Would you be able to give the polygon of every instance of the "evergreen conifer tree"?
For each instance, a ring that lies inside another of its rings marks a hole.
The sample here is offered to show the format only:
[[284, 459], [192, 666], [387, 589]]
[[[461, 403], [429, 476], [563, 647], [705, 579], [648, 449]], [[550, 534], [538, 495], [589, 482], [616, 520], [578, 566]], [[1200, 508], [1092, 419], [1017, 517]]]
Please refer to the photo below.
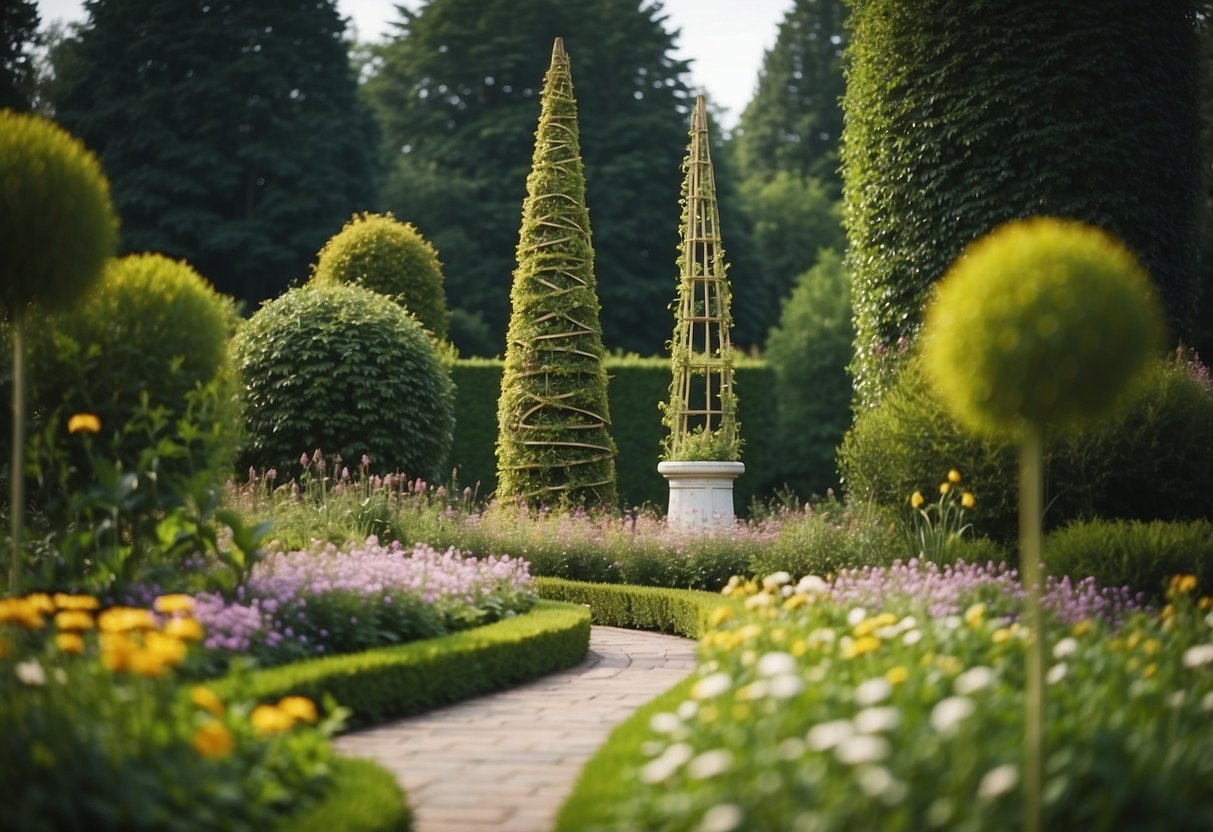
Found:
[[617, 499], [614, 466], [616, 449], [608, 429], [610, 422], [592, 244], [569, 59], [560, 38], [556, 39], [541, 97], [541, 109], [517, 249], [517, 262], [510, 295], [512, 305], [499, 407], [498, 497], [524, 500], [531, 505], [613, 507]]

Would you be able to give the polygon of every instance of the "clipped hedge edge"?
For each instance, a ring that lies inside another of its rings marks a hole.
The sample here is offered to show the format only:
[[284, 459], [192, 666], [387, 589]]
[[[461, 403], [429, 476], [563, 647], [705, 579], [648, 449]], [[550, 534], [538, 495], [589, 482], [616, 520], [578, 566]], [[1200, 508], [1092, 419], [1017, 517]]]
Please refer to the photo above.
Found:
[[694, 639], [700, 638], [709, 628], [709, 617], [714, 609], [730, 602], [722, 595], [703, 591], [616, 584], [589, 583], [551, 577], [535, 577], [535, 585], [543, 599], [588, 605], [593, 624], [614, 627], [670, 633]]

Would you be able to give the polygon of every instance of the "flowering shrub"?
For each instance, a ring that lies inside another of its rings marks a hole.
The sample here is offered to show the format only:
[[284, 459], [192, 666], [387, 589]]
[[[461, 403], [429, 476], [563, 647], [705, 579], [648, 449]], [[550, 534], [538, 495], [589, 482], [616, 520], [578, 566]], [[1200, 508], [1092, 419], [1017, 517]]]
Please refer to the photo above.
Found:
[[198, 594], [196, 615], [207, 629], [206, 647], [223, 655], [250, 654], [264, 665], [279, 664], [320, 654], [343, 653], [434, 636], [488, 623], [529, 610], [537, 600], [526, 561], [509, 557], [467, 558], [452, 550], [441, 553], [421, 543], [407, 551], [398, 541], [382, 546], [373, 535], [360, 545], [341, 550], [333, 544], [316, 544], [311, 549], [270, 555], [254, 567], [247, 582], [229, 599], [214, 593]]
[[206, 687], [182, 685], [176, 669], [193, 661], [203, 634], [188, 596], [176, 595], [159, 597], [154, 608], [114, 607], [102, 610], [94, 596], [36, 594], [0, 600], [0, 799], [7, 828], [27, 830], [96, 829], [177, 830], [211, 828], [246, 830], [270, 828], [318, 796], [327, 786], [332, 754], [326, 739], [342, 722], [346, 713], [338, 708], [322, 721], [313, 701], [290, 696], [271, 706], [224, 702]]
[[[972, 573], [906, 566], [866, 593], [871, 575], [829, 583], [809, 577], [793, 587], [787, 574], [769, 576], [761, 585], [736, 580], [728, 593], [746, 599], [717, 612], [716, 628], [702, 640], [699, 666], [688, 698], [651, 717], [640, 757], [618, 777], [638, 784], [595, 829], [785, 829], [839, 830], [1014, 829], [1022, 823], [1023, 655], [1031, 633], [985, 601], [939, 609], [941, 617], [929, 617], [911, 600], [921, 587], [956, 582], [950, 604], [967, 603]], [[1213, 800], [1205, 786], [1213, 774], [1213, 615], [1209, 599], [1193, 599], [1194, 580], [1180, 577], [1172, 585], [1169, 605], [1161, 612], [1132, 610], [1118, 629], [1100, 616], [1078, 620], [1048, 640], [1045, 829], [1208, 829], [1213, 821]], [[1081, 591], [1062, 604], [1063, 620], [1084, 608]]]

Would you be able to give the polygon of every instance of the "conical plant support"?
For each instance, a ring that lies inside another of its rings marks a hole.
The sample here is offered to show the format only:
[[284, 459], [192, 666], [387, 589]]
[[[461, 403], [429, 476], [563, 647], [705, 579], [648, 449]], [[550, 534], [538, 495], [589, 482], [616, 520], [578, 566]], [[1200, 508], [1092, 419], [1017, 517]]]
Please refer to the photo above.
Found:
[[732, 480], [745, 470], [740, 455], [731, 340], [731, 297], [721, 239], [705, 97], [697, 97], [684, 173], [679, 292], [675, 307], [675, 329], [670, 343], [673, 372], [669, 400], [663, 407], [668, 434], [665, 459], [658, 468], [671, 484], [668, 524], [682, 528], [700, 528], [733, 523]]
[[540, 116], [524, 208], [511, 295], [512, 307], [498, 415], [498, 497], [523, 500], [532, 506], [615, 507], [617, 500], [614, 465], [616, 447], [609, 433], [607, 386], [583, 167], [580, 155], [577, 113], [568, 58], [561, 38], [556, 39], [542, 94]]

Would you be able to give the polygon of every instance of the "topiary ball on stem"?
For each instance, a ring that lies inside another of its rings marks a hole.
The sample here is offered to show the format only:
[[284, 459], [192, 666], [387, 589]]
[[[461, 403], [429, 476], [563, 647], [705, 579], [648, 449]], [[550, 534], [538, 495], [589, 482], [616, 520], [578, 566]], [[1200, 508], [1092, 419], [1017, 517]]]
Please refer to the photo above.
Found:
[[386, 297], [363, 287], [330, 282], [305, 284], [269, 302], [248, 320], [232, 344], [243, 387], [247, 444], [242, 465], [278, 470], [284, 477], [299, 470], [300, 455], [316, 449], [341, 455], [352, 467], [368, 454], [372, 471], [389, 473], [398, 471], [433, 482], [442, 477], [454, 430], [454, 387], [440, 360], [435, 344], [412, 315]]
[[390, 212], [385, 214], [366, 213], [355, 216], [320, 250], [312, 279], [318, 282], [335, 282], [355, 284], [388, 296], [409, 310], [437, 340], [447, 338], [449, 319], [443, 285], [443, 276], [437, 252], [412, 224], [397, 221]]
[[1071, 221], [1035, 218], [1006, 224], [970, 245], [947, 272], [926, 312], [924, 355], [927, 372], [938, 393], [962, 422], [979, 433], [1020, 435], [1030, 427], [1060, 434], [1086, 426], [1106, 414], [1129, 383], [1162, 345], [1163, 317], [1147, 273], [1123, 244], [1102, 230]]
[[35, 301], [45, 308], [61, 308], [72, 304], [98, 277], [104, 264], [116, 247], [118, 222], [110, 199], [108, 183], [95, 156], [79, 141], [50, 121], [6, 110], [0, 111], [0, 252], [0, 297], [6, 310], [13, 312]]

